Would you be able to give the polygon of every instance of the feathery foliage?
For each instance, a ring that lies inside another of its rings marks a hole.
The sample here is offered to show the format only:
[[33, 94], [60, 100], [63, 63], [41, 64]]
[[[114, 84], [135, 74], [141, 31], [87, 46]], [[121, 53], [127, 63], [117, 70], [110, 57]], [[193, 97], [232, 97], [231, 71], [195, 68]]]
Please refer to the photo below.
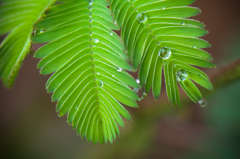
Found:
[[5, 86], [9, 88], [11, 87], [17, 75], [22, 62], [25, 57], [30, 50], [31, 42], [30, 38], [32, 33], [33, 24], [39, 19], [47, 7], [51, 4], [52, 0], [40, 0], [42, 1], [36, 0], [2, 0], [0, 4], [0, 36], [9, 32], [7, 36], [1, 44], [0, 49], [0, 79], [2, 79]]
[[131, 66], [126, 61], [127, 56], [125, 55], [124, 50], [119, 38], [116, 33], [111, 30], [117, 30], [109, 9], [107, 8], [108, 4], [105, 0], [86, 1], [70, 0], [69, 1], [53, 6], [46, 11], [46, 16], [34, 26], [38, 29], [41, 29], [45, 31], [33, 37], [32, 40], [37, 43], [49, 43], [41, 48], [36, 52], [35, 57], [42, 58], [38, 65], [41, 70], [40, 74], [47, 74], [54, 73], [49, 79], [46, 85], [48, 92], [53, 92], [52, 101], [57, 101], [57, 110], [61, 116], [67, 114], [67, 122], [73, 126], [82, 137], [86, 136], [87, 140], [92, 141], [95, 145], [98, 141], [101, 143], [109, 141], [112, 142], [119, 133], [118, 125], [123, 126], [122, 116], [130, 120], [130, 115], [120, 103], [133, 107], [137, 107], [136, 101], [139, 97], [127, 86], [135, 87], [139, 87], [135, 80], [125, 70], [131, 70]]
[[118, 23], [122, 28], [121, 34], [130, 59], [135, 70], [139, 67], [139, 78], [145, 92], [148, 93], [152, 87], [154, 97], [157, 100], [160, 94], [162, 77], [162, 70], [164, 70], [165, 82], [167, 94], [169, 99], [173, 105], [180, 106], [180, 100], [177, 82], [178, 82], [187, 94], [194, 102], [199, 102], [200, 106], [205, 106], [205, 101], [200, 92], [193, 82], [193, 81], [210, 90], [213, 89], [208, 77], [201, 71], [190, 65], [192, 65], [209, 68], [215, 67], [212, 57], [206, 52], [201, 49], [211, 46], [209, 43], [199, 38], [207, 33], [202, 23], [194, 20], [185, 19], [198, 14], [200, 10], [196, 8], [188, 6], [196, 0], [114, 0], [110, 0], [111, 5], [111, 9]]
[[[118, 125], [124, 127], [122, 117], [131, 120], [131, 116], [122, 104], [132, 107], [138, 107], [136, 102], [139, 98], [132, 88], [136, 90], [143, 89], [143, 97], [152, 89], [155, 100], [159, 99], [162, 83], [162, 74], [164, 74], [167, 95], [173, 106], [180, 106], [180, 97], [178, 87], [178, 83], [193, 101], [205, 106], [206, 102], [195, 84], [196, 83], [210, 90], [214, 89], [208, 76], [194, 66], [209, 68], [215, 67], [213, 58], [203, 49], [209, 47], [209, 43], [199, 38], [207, 33], [203, 24], [198, 21], [187, 18], [197, 15], [201, 10], [189, 6], [196, 0], [67, 0], [3, 0], [0, 7], [0, 35], [9, 33], [1, 44], [0, 51], [0, 77], [6, 87], [11, 87], [18, 72], [20, 65], [30, 49], [31, 41], [38, 43], [48, 43], [35, 52], [34, 57], [41, 59], [38, 65], [41, 74], [52, 74], [46, 84], [46, 88], [52, 95], [52, 102], [57, 101], [56, 111], [62, 116], [67, 115], [67, 122], [73, 126], [82, 137], [86, 137], [88, 142], [99, 143], [113, 142], [119, 132]], [[127, 71], [135, 71], [139, 69], [137, 82]], [[114, 32], [121, 29], [121, 38]]]

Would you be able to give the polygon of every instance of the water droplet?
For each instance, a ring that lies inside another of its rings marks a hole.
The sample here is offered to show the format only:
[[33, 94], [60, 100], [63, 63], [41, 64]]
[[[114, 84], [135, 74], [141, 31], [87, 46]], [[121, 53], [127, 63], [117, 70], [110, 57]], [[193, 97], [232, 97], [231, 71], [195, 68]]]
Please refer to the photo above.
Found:
[[122, 68], [118, 67], [117, 70], [118, 72], [122, 72]]
[[144, 91], [142, 94], [143, 97], [146, 97], [147, 95], [146, 91], [145, 93]]
[[110, 32], [111, 37], [113, 34], [113, 32]]
[[204, 76], [200, 73], [197, 75], [202, 76]]
[[96, 37], [94, 40], [95, 43], [98, 43], [99, 41], [98, 37], [97, 39]]
[[182, 70], [178, 70], [176, 74], [176, 77], [178, 81], [185, 81], [188, 77], [188, 72], [187, 74], [186, 70], [180, 69]]
[[91, 23], [94, 21], [91, 19], [88, 21]]
[[159, 57], [160, 57], [165, 60], [170, 58], [172, 53], [171, 49], [167, 47], [162, 47], [159, 51]]
[[92, 18], [92, 15], [89, 15], [89, 18]]
[[137, 94], [139, 92], [140, 88], [134, 88], [133, 91]]
[[199, 100], [198, 103], [200, 106], [200, 107], [205, 108], [207, 106], [207, 102], [206, 99], [202, 98], [204, 99]]
[[97, 74], [98, 75], [100, 75], [99, 71]]
[[165, 10], [167, 8], [163, 7], [162, 6], [162, 10]]
[[138, 79], [136, 79], [136, 83], [138, 83], [139, 85], [140, 81], [139, 79]]
[[146, 13], [142, 12], [140, 13], [138, 13], [137, 16], [137, 20], [141, 23], [145, 23], [146, 22], [148, 18]]
[[185, 25], [185, 22], [182, 22], [181, 25]]
[[117, 21], [114, 21], [114, 25], [118, 24], [117, 23]]
[[100, 88], [102, 88], [104, 84], [103, 83], [101, 80], [98, 84]]
[[93, 5], [94, 1], [95, 0], [88, 0], [89, 5]]
[[196, 49], [197, 48], [194, 44], [193, 48]]
[[136, 9], [136, 12], [138, 12], [138, 9]]
[[90, 33], [90, 36], [92, 36], [92, 33]]
[[112, 77], [115, 77], [115, 75], [112, 75]]
[[178, 66], [175, 64], [172, 66], [176, 68]]
[[89, 11], [92, 11], [93, 7], [91, 6], [88, 7]]

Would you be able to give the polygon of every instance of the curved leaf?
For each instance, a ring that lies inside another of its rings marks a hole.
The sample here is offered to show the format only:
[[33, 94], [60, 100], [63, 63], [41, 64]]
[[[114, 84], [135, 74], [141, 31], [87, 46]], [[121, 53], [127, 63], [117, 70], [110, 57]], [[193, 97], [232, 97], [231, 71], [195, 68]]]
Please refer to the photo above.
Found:
[[198, 102], [203, 98], [195, 85], [192, 81], [193, 81], [208, 89], [213, 89], [208, 77], [204, 73], [189, 65], [192, 65], [209, 68], [215, 67], [214, 61], [210, 54], [209, 54], [201, 49], [211, 46], [209, 43], [199, 38], [208, 32], [203, 28], [205, 26], [198, 21], [187, 19], [200, 13], [199, 9], [190, 6], [195, 0], [142, 0], [110, 0], [111, 5], [110, 9], [112, 10], [114, 16], [117, 20], [118, 24], [122, 29], [121, 34], [129, 56], [135, 70], [139, 69], [139, 76], [140, 82], [147, 94], [152, 87], [154, 97], [156, 100], [159, 98], [161, 86], [162, 70], [164, 70], [165, 83], [168, 96], [173, 105], [178, 106], [180, 105], [180, 100], [177, 82], [179, 83], [188, 95], [194, 102]]
[[50, 42], [42, 47], [35, 53], [35, 57], [42, 58], [37, 67], [41, 69], [40, 73], [45, 74], [53, 74], [49, 79], [46, 85], [48, 92], [53, 92], [52, 101], [58, 101], [56, 110], [58, 111], [60, 116], [67, 115], [67, 122], [73, 126], [82, 137], [86, 137], [88, 141], [92, 141], [95, 145], [98, 141], [101, 143], [109, 141], [112, 142], [119, 133], [118, 125], [124, 126], [121, 116], [131, 120], [130, 116], [126, 109], [120, 103], [133, 107], [138, 107], [136, 101], [138, 97], [129, 86], [134, 87], [139, 87], [134, 78], [123, 70], [132, 70], [131, 66], [126, 61], [127, 57], [124, 52], [124, 48], [121, 43], [121, 40], [116, 33], [112, 31], [118, 28], [114, 25], [114, 21], [108, 8], [108, 4], [105, 0], [89, 1], [70, 0], [63, 3], [51, 7], [46, 11], [46, 15], [42, 20], [35, 24], [35, 28], [47, 30], [31, 38], [33, 41], [39, 43]]
[[2, 79], [5, 86], [9, 88], [12, 86], [15, 79], [17, 75], [22, 62], [29, 51], [31, 44], [31, 40], [30, 40], [33, 29], [33, 24], [40, 18], [42, 14], [45, 10], [54, 0], [40, 0], [42, 1], [36, 0], [3, 0], [0, 4], [0, 35], [4, 34], [9, 33], [6, 37], [1, 44], [0, 49], [0, 79]]

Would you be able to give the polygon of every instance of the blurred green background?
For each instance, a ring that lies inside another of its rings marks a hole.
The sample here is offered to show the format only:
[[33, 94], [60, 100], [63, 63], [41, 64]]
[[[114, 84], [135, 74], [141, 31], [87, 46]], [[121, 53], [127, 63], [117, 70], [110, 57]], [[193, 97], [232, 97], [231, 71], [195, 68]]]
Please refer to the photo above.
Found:
[[[240, 159], [240, 79], [216, 90], [207, 95], [208, 105], [206, 108], [201, 108], [197, 105], [185, 101], [181, 109], [177, 109], [168, 104], [166, 94], [164, 90], [162, 91], [161, 98], [156, 102], [151, 95], [139, 103], [140, 109], [128, 109], [132, 115], [133, 121], [125, 121], [125, 128], [120, 128], [121, 134], [113, 144], [99, 145], [95, 146], [84, 139], [81, 139], [66, 121], [66, 117], [59, 118], [55, 110], [55, 103], [51, 103], [51, 95], [46, 93], [45, 86], [48, 76], [39, 75], [36, 67], [39, 59], [33, 59], [32, 55], [28, 55], [19, 74], [19, 76], [12, 90], [6, 90], [1, 83], [0, 88], [0, 159], [14, 159], [18, 158], [22, 159], [80, 159], [149, 159]], [[220, 68], [230, 64], [240, 58], [240, 2], [237, 0], [199, 0], [193, 5], [202, 9], [202, 13], [194, 18], [203, 22], [210, 33], [203, 38], [207, 40], [213, 45], [208, 50], [216, 60], [219, 68], [215, 69], [205, 69], [206, 73], [213, 79], [217, 78]], [[40, 45], [34, 45], [32, 49], [36, 50]], [[181, 97], [186, 97], [182, 93]]]

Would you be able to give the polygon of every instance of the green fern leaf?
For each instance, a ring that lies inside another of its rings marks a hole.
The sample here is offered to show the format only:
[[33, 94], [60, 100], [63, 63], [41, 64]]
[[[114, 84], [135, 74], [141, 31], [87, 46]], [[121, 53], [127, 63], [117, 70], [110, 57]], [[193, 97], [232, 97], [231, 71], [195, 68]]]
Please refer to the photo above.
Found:
[[6, 37], [1, 44], [0, 49], [0, 79], [2, 79], [5, 86], [9, 88], [12, 86], [20, 67], [23, 60], [29, 51], [31, 44], [31, 40], [30, 40], [33, 29], [33, 25], [41, 16], [44, 11], [50, 4], [53, 0], [40, 0], [42, 1], [36, 0], [2, 0], [0, 6], [0, 35], [4, 34], [9, 33]]
[[165, 83], [168, 97], [172, 104], [176, 106], [180, 106], [180, 99], [177, 81], [187, 94], [194, 102], [198, 102], [203, 106], [206, 104], [200, 92], [193, 82], [193, 81], [206, 88], [212, 91], [213, 87], [208, 78], [203, 72], [195, 68], [191, 65], [209, 68], [215, 67], [212, 56], [201, 49], [211, 46], [209, 43], [199, 38], [207, 33], [202, 23], [194, 20], [185, 19], [200, 14], [200, 10], [196, 8], [188, 6], [196, 0], [110, 0], [111, 6], [111, 10], [117, 20], [118, 24], [122, 29], [121, 33], [125, 46], [128, 51], [128, 55], [132, 63], [135, 70], [139, 67], [139, 80], [145, 91], [145, 93], [148, 93], [152, 87], [154, 97], [157, 101], [160, 95], [162, 75], [162, 67], [164, 71]]
[[123, 70], [132, 70], [131, 66], [126, 62], [127, 56], [124, 52], [124, 48], [118, 35], [112, 31], [118, 29], [114, 23], [111, 13], [107, 6], [110, 5], [104, 0], [89, 1], [70, 0], [63, 3], [50, 7], [46, 12], [46, 16], [34, 26], [38, 29], [46, 30], [31, 39], [37, 43], [48, 43], [35, 53], [35, 57], [42, 58], [38, 65], [41, 74], [53, 74], [49, 79], [46, 85], [48, 92], [53, 92], [52, 101], [58, 101], [56, 110], [58, 111], [60, 116], [67, 115], [67, 122], [73, 126], [82, 137], [86, 137], [89, 142], [91, 141], [95, 144], [99, 141], [101, 144], [108, 141], [112, 142], [119, 133], [118, 125], [124, 126], [121, 116], [127, 119], [131, 120], [129, 113], [120, 103], [133, 107], [138, 107], [135, 101], [139, 98], [129, 87], [140, 87], [132, 76]]

